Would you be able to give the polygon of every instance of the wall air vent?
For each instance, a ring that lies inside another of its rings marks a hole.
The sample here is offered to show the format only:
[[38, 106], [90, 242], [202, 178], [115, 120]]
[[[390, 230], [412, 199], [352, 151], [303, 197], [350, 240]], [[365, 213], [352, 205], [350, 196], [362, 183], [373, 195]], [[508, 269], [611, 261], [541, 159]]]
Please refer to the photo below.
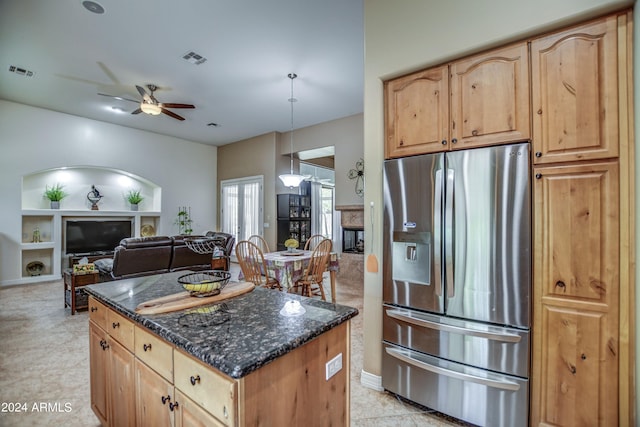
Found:
[[25, 69], [20, 67], [14, 66], [10, 65], [12, 66], [9, 66], [9, 71], [18, 75], [24, 76], [27, 77], [32, 77], [34, 74], [34, 72]]
[[196, 65], [199, 65], [207, 61], [207, 58], [204, 57], [192, 51], [189, 52], [183, 55], [183, 59], [187, 60], [186, 61]]

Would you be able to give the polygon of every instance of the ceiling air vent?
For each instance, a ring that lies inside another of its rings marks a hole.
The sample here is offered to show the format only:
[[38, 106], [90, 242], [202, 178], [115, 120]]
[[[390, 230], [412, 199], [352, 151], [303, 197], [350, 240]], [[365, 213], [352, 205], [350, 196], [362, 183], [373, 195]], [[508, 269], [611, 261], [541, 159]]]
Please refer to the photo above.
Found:
[[200, 55], [192, 51], [189, 52], [183, 55], [183, 59], [187, 60], [186, 61], [196, 65], [199, 65], [207, 61], [207, 59]]
[[32, 77], [34, 74], [34, 72], [25, 69], [20, 67], [14, 66], [9, 66], [9, 71], [18, 75], [24, 76], [27, 77]]

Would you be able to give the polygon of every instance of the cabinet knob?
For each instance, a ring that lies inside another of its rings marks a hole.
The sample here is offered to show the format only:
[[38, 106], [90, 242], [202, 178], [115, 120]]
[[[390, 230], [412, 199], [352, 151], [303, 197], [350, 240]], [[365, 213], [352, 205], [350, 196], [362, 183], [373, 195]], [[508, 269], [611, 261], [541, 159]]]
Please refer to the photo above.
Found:
[[170, 395], [166, 395], [168, 396], [161, 396], [161, 400], [163, 405], [167, 404], [166, 403], [171, 401]]
[[402, 140], [400, 140], [399, 143], [400, 146], [403, 146], [404, 145], [404, 141]]
[[441, 142], [442, 145], [447, 145], [447, 140], [444, 140], [444, 138]]
[[563, 289], [567, 287], [566, 286], [564, 282], [562, 281], [557, 281], [555, 285], [555, 286]]
[[196, 377], [192, 376], [190, 377], [190, 381], [193, 386], [197, 385], [196, 384], [196, 383], [200, 383], [200, 377], [198, 374]]
[[152, 345], [150, 344], [143, 344], [143, 349], [146, 353], [146, 351], [150, 351], [152, 347]]
[[119, 322], [113, 322], [112, 325], [113, 328], [115, 329], [119, 327], [120, 326]]
[[94, 306], [93, 305], [90, 309], [91, 312], [94, 312], [98, 310], [98, 308]]
[[535, 157], [539, 158], [542, 157], [542, 153], [538, 151], [536, 152], [535, 153]]
[[542, 174], [540, 173], [536, 173], [535, 177], [536, 179], [540, 179], [542, 178]]
[[458, 138], [454, 138], [450, 141], [454, 144], [456, 144], [458, 142], [457, 139]]
[[172, 403], [170, 401], [169, 406], [169, 408], [173, 413], [174, 409], [177, 410], [179, 406], [179, 404], [178, 402]]

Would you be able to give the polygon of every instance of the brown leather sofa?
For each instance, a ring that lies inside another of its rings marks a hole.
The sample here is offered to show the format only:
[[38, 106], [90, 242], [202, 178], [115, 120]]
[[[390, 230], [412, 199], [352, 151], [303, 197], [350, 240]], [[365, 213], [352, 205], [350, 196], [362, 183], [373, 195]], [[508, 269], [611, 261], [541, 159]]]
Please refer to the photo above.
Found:
[[100, 273], [101, 281], [120, 279], [185, 270], [200, 270], [211, 269], [211, 254], [200, 254], [193, 251], [186, 246], [184, 241], [184, 237], [199, 237], [197, 236], [154, 236], [150, 237], [123, 238], [114, 251], [113, 259], [100, 260], [95, 263]]

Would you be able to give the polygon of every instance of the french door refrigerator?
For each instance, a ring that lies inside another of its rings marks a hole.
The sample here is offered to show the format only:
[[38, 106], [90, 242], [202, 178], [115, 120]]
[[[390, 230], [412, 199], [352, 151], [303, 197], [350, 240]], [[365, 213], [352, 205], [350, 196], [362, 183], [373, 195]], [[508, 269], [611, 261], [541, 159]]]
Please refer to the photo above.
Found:
[[382, 385], [385, 389], [435, 410], [480, 426], [524, 426], [528, 425], [531, 279], [531, 199], [528, 143], [508, 145], [432, 154], [384, 161], [384, 252], [383, 271], [383, 353]]

